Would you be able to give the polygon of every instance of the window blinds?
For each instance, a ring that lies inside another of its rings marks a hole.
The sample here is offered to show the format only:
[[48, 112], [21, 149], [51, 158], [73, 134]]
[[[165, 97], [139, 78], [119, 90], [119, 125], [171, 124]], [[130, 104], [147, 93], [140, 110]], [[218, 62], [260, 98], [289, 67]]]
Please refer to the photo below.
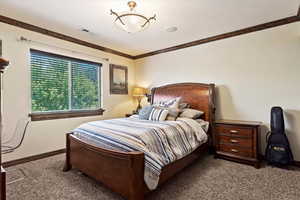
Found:
[[72, 62], [71, 65], [71, 71], [72, 69], [71, 76], [72, 87], [71, 94], [71, 107], [74, 109], [95, 109], [100, 107], [99, 95], [100, 91], [99, 84], [99, 68], [93, 65], [84, 63], [76, 62]]
[[99, 109], [101, 104], [100, 86], [101, 82], [100, 80], [101, 64], [57, 55], [35, 50], [30, 50], [31, 58], [31, 86], [32, 108], [32, 112], [62, 111], [79, 110], [92, 110]]

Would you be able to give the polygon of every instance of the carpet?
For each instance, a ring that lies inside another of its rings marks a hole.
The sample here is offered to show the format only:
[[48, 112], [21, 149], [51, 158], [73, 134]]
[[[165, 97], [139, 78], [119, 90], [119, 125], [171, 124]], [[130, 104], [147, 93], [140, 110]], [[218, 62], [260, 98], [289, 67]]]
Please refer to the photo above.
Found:
[[[287, 170], [265, 166], [260, 169], [245, 165], [219, 159], [215, 159], [210, 155], [204, 155], [203, 157], [177, 175], [158, 189], [148, 195], [145, 200], [300, 200], [300, 171], [297, 167]], [[63, 154], [19, 165], [7, 169], [14, 171], [13, 169], [22, 169], [25, 175], [25, 179], [7, 186], [7, 199], [10, 200], [122, 200], [123, 198], [107, 189], [103, 185], [84, 175], [75, 169], [68, 172], [62, 172], [65, 156]], [[8, 180], [17, 175], [8, 173]]]

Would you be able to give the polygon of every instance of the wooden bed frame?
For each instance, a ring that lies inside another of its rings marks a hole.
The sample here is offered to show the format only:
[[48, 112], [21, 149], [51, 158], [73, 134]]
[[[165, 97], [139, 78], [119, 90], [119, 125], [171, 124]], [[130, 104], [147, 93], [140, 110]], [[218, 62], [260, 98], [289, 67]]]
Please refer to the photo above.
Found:
[[[85, 174], [101, 182], [106, 186], [129, 200], [143, 200], [145, 194], [149, 192], [149, 190], [145, 184], [144, 179], [144, 154], [141, 152], [122, 152], [105, 149], [88, 144], [73, 136], [71, 132], [66, 135], [66, 163], [63, 171], [68, 171], [73, 167], [80, 170]], [[172, 84], [152, 89], [152, 97], [151, 102], [153, 103], [177, 97], [181, 97], [183, 102], [186, 102], [190, 104], [192, 108], [204, 111], [203, 119], [210, 122], [211, 126], [214, 121], [215, 108], [214, 103], [214, 84], [188, 83], [180, 83], [178, 84]], [[209, 132], [210, 138], [208, 142], [202, 145], [189, 155], [164, 167], [160, 176], [159, 186], [185, 167], [189, 165], [198, 158], [213, 145], [214, 140], [210, 128]]]

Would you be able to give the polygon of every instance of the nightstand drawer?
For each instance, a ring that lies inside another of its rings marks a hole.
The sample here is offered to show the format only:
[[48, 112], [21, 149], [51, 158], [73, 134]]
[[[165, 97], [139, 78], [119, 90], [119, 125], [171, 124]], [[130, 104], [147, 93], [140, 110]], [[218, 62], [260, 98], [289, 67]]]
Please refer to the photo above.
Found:
[[248, 148], [252, 148], [253, 144], [253, 142], [252, 138], [245, 138], [235, 137], [223, 135], [218, 135], [220, 144], [233, 144], [239, 146], [245, 147]]
[[252, 135], [253, 129], [251, 128], [234, 126], [230, 125], [217, 125], [216, 128], [217, 134], [222, 135], [231, 135], [248, 137], [252, 137]]
[[234, 145], [225, 144], [221, 144], [219, 145], [220, 149], [218, 149], [222, 152], [224, 152], [240, 156], [247, 157], [253, 157], [253, 153], [252, 149], [248, 149], [248, 148], [241, 147]]

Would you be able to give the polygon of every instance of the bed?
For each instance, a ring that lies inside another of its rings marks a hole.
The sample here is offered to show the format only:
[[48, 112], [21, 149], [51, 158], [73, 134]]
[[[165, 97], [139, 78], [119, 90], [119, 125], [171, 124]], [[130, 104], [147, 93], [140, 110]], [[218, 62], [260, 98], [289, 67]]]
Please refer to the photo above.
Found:
[[[145, 175], [147, 168], [145, 170], [145, 163], [147, 163], [147, 155], [142, 150], [128, 151], [120, 151], [96, 145], [87, 141], [79, 136], [77, 132], [66, 134], [66, 163], [64, 169], [66, 171], [75, 168], [81, 171], [85, 174], [101, 182], [113, 191], [118, 193], [129, 200], [143, 200], [146, 193], [149, 193], [149, 183], [145, 184]], [[212, 125], [214, 121], [215, 106], [214, 101], [214, 84], [188, 83], [179, 83], [158, 87], [151, 90], [152, 96], [151, 101], [152, 105], [158, 102], [168, 100], [173, 98], [180, 97], [182, 101], [187, 103], [194, 109], [200, 110], [204, 112], [202, 119], [208, 122]], [[159, 186], [169, 179], [178, 172], [189, 165], [207, 151], [214, 146], [214, 140], [210, 127], [207, 132], [208, 140], [203, 143], [190, 153], [181, 158], [166, 165], [160, 170], [159, 177], [157, 184]], [[147, 123], [126, 119], [118, 119], [109, 122], [128, 123], [139, 125], [139, 123]], [[181, 123], [187, 123], [184, 119]], [[93, 126], [98, 124], [89, 124]]]

